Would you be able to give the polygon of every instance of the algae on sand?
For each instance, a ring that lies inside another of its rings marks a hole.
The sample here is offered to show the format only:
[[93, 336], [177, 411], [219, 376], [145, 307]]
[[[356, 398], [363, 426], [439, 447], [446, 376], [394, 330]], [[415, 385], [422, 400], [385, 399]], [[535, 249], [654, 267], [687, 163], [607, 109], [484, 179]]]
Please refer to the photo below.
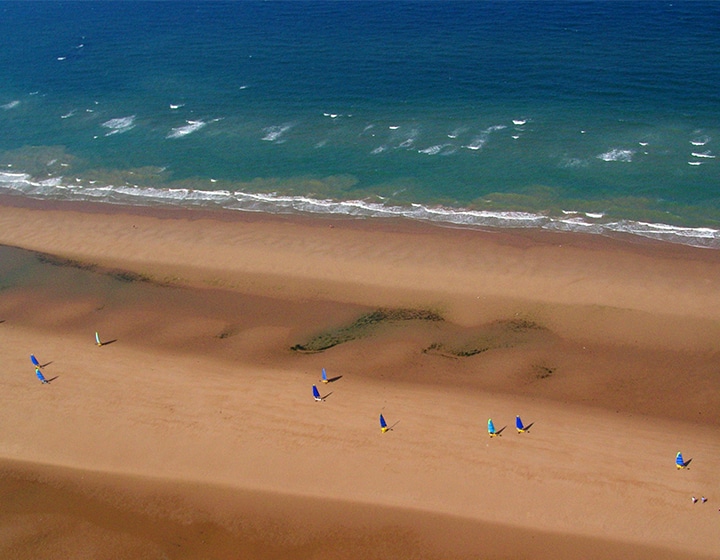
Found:
[[304, 344], [296, 344], [290, 348], [295, 351], [309, 353], [320, 352], [343, 343], [371, 335], [380, 325], [389, 323], [407, 321], [428, 321], [437, 322], [445, 320], [440, 314], [430, 310], [402, 308], [396, 309], [381, 308], [360, 317], [351, 324], [325, 331], [313, 337]]

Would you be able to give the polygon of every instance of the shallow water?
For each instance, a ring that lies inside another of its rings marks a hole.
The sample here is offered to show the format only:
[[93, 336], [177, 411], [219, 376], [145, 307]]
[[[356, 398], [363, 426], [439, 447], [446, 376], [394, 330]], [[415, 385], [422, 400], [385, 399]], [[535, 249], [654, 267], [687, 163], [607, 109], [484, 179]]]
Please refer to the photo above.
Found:
[[[236, 208], [245, 211], [337, 213], [353, 216], [400, 216], [469, 226], [532, 227], [602, 233], [625, 232], [701, 246], [720, 247], [720, 191], [716, 142], [720, 136], [720, 65], [720, 5], [710, 1], [663, 3], [634, 0], [614, 2], [338, 2], [315, 0], [304, 2], [185, 2], [168, 4], [132, 2], [0, 3], [0, 191], [39, 197], [91, 199], [106, 202]], [[43, 30], [29, 43], [28, 29]]]

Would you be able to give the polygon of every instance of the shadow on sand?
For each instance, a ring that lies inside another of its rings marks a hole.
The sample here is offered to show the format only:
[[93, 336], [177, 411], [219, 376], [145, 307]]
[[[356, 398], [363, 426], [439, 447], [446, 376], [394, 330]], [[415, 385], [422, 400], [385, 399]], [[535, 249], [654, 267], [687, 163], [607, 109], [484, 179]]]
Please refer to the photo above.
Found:
[[524, 427], [522, 431], [525, 432], [529, 432], [531, 428], [534, 424], [534, 422], [531, 422], [531, 423], [525, 426]]

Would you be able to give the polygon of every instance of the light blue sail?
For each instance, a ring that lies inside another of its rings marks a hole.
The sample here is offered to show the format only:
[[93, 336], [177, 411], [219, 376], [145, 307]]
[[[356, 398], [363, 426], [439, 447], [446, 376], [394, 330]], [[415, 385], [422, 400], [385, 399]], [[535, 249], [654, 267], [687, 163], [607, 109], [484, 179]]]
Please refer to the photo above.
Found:
[[99, 334], [96, 330], [95, 335], [95, 339], [97, 346], [102, 346], [102, 344], [101, 340], [99, 336]]
[[313, 396], [316, 401], [322, 401], [322, 398], [316, 386], [314, 384], [312, 388], [313, 394]]
[[678, 452], [676, 456], [676, 465], [678, 469], [682, 469], [685, 468], [686, 464], [684, 460], [681, 452]]
[[36, 367], [35, 372], [37, 377], [43, 384], [47, 384], [48, 382], [38, 367], [37, 369]]
[[388, 432], [389, 428], [382, 414], [381, 413], [379, 417], [381, 432], [383, 433]]
[[488, 433], [490, 437], [494, 437], [498, 435], [497, 433], [493, 422], [492, 419], [488, 419]]
[[322, 368], [321, 381], [323, 383], [327, 383], [329, 382], [325, 368]]
[[32, 354], [30, 355], [30, 359], [33, 365], [37, 368], [38, 368], [42, 367], [36, 357]]

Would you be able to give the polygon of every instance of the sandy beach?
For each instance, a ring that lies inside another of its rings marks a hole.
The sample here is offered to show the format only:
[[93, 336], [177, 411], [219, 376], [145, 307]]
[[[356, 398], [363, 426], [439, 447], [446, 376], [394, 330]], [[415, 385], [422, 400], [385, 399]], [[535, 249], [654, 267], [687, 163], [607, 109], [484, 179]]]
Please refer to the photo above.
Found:
[[[720, 558], [720, 352], [720, 254], [716, 251], [630, 239], [532, 231], [450, 229], [412, 222], [293, 217], [41, 202], [0, 197], [0, 426], [0, 556], [7, 558], [431, 558]], [[50, 384], [38, 383], [29, 355], [36, 355]], [[515, 433], [515, 415], [533, 426], [527, 433]], [[485, 427], [490, 417], [503, 434], [490, 439]], [[691, 462], [685, 470], [674, 467], [678, 450]], [[381, 435], [377, 418], [381, 412], [393, 429]], [[314, 383], [326, 399], [315, 403], [310, 392]], [[319, 383], [322, 367], [333, 382]]]

